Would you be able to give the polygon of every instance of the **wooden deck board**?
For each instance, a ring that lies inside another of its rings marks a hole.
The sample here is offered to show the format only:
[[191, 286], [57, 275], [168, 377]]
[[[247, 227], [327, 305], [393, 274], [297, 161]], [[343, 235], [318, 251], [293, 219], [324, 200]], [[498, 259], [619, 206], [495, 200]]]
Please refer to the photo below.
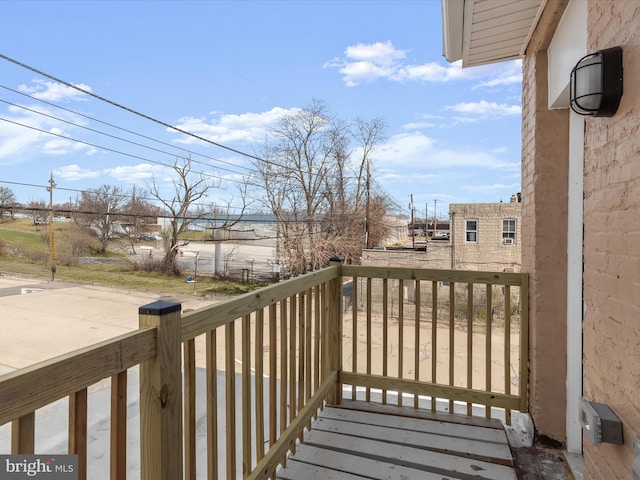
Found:
[[361, 480], [366, 477], [359, 475], [355, 475], [332, 469], [290, 459], [287, 463], [287, 468], [279, 472], [277, 478], [281, 480], [316, 480], [320, 479], [327, 480]]
[[318, 418], [313, 425], [314, 431], [322, 431], [347, 435], [362, 438], [375, 439], [383, 439], [388, 443], [419, 448], [427, 450], [453, 454], [465, 457], [512, 466], [512, 460], [511, 451], [507, 445], [501, 445], [464, 438], [417, 432], [390, 426], [386, 427], [322, 418]]
[[[516, 480], [511, 453], [504, 430], [496, 428], [495, 422], [489, 421], [486, 428], [482, 428], [482, 419], [476, 419], [472, 422], [452, 418], [454, 423], [443, 422], [444, 416], [429, 419], [401, 407], [385, 408], [383, 413], [375, 404], [369, 409], [366, 404], [360, 404], [356, 410], [352, 402], [347, 409], [328, 405], [313, 423], [311, 431], [305, 434], [304, 440], [278, 477], [283, 479], [328, 478], [351, 480], [355, 478], [389, 479], [396, 478], [423, 480], [430, 479], [482, 478], [490, 480]], [[402, 415], [409, 412], [410, 419]], [[311, 473], [304, 473], [308, 468]]]
[[[413, 479], [428, 480], [442, 480], [444, 475], [413, 468], [370, 459], [364, 463], [361, 456], [350, 454], [303, 444], [298, 447], [294, 460], [289, 460], [286, 469], [279, 474], [277, 478], [296, 480], [333, 478], [343, 480], [361, 479], [363, 478], [379, 480]], [[306, 472], [305, 468], [315, 472], [319, 469], [323, 469], [326, 474], [317, 476]], [[289, 472], [290, 464], [293, 464], [294, 473]], [[451, 480], [459, 479], [461, 477], [447, 476]]]
[[383, 427], [395, 427], [403, 430], [479, 441], [507, 446], [508, 445], [505, 431], [489, 428], [451, 423], [441, 420], [437, 421], [391, 415], [383, 415], [371, 412], [355, 411], [332, 407], [327, 407], [320, 413], [320, 418], [339, 420]]

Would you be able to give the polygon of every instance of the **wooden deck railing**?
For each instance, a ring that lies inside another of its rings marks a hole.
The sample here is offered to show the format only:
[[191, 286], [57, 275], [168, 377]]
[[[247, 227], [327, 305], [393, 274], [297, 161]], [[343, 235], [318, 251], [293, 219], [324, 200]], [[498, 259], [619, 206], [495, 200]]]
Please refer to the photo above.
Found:
[[452, 412], [458, 409], [471, 416], [479, 404], [487, 417], [501, 411], [509, 423], [511, 410], [527, 411], [528, 280], [526, 274], [360, 267], [336, 265], [198, 310], [182, 313], [180, 304], [158, 302], [140, 308], [140, 330], [0, 377], [0, 426], [12, 421], [11, 453], [34, 454], [35, 411], [63, 397], [69, 397], [68, 451], [79, 455], [79, 479], [87, 478], [87, 389], [104, 378], [111, 378], [110, 478], [119, 480], [127, 477], [127, 434], [127, 381], [129, 369], [140, 365], [140, 479], [251, 478], [272, 478], [325, 403], [340, 403], [342, 396]]

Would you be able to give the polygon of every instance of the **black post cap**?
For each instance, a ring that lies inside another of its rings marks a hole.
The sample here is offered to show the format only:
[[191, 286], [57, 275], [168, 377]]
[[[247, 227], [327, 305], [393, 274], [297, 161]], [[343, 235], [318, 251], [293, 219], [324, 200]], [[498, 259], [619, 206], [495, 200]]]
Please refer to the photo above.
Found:
[[139, 307], [139, 314], [154, 315], [160, 316], [182, 310], [181, 309], [181, 303], [169, 302], [159, 300], [152, 303]]

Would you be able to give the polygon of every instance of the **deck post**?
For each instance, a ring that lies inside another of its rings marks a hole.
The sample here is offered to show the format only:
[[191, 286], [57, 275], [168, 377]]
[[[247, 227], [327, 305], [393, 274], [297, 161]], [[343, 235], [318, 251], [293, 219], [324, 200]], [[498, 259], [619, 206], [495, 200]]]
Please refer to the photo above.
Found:
[[157, 328], [157, 352], [156, 357], [140, 365], [140, 418], [141, 480], [174, 480], [183, 478], [182, 419], [181, 335], [181, 304], [158, 301], [139, 308], [139, 328]]
[[[342, 350], [343, 346], [342, 333], [342, 274], [341, 267], [343, 258], [336, 256], [330, 259], [329, 266], [338, 266], [338, 275], [329, 282], [329, 296], [328, 301], [329, 305], [328, 330], [326, 337], [328, 341], [325, 346], [327, 354], [327, 360], [329, 373], [336, 372], [340, 372], [342, 368]], [[340, 382], [340, 377], [338, 374], [337, 382], [328, 397], [329, 403], [337, 405], [341, 403], [342, 391], [342, 386]]]

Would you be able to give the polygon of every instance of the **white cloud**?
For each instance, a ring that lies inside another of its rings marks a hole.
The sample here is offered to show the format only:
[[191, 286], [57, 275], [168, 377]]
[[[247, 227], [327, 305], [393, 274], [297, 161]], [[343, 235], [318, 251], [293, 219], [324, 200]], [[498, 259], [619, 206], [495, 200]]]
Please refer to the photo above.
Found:
[[433, 181], [439, 177], [436, 174], [423, 172], [418, 174], [414, 173], [381, 169], [376, 175], [376, 180], [382, 182], [389, 184], [391, 183], [400, 184], [411, 182], [420, 182]]
[[417, 130], [435, 127], [436, 125], [435, 123], [425, 122], [412, 122], [410, 123], [405, 124], [401, 127], [405, 130]]
[[[72, 131], [76, 128], [68, 124], [63, 125], [57, 119], [68, 120], [80, 125], [87, 124], [84, 120], [70, 113], [41, 104], [26, 105], [8, 105], [4, 116], [11, 122], [5, 122], [0, 130], [0, 159], [8, 159], [16, 163], [41, 154], [56, 156], [64, 155], [76, 152], [83, 152], [88, 155], [95, 154], [96, 148], [71, 140], [71, 135], [66, 129]], [[31, 85], [22, 85], [18, 88], [24, 92], [32, 94], [34, 97], [61, 102], [68, 100], [76, 101], [85, 99], [86, 95], [68, 87], [56, 83], [35, 79]], [[19, 102], [26, 102], [22, 97]], [[90, 88], [83, 84], [82, 88]]]
[[520, 84], [522, 80], [522, 74], [515, 74], [513, 75], [505, 76], [492, 79], [486, 82], [481, 83], [473, 87], [473, 89], [486, 88], [491, 88], [501, 86]]
[[432, 152], [435, 141], [431, 138], [421, 133], [405, 133], [392, 136], [387, 142], [380, 146], [376, 154], [377, 162], [380, 166], [387, 165], [401, 165], [408, 168], [411, 168], [417, 165], [424, 165]]
[[461, 61], [445, 64], [434, 62], [419, 64], [406, 63], [407, 51], [396, 48], [391, 41], [368, 44], [359, 44], [347, 47], [343, 57], [336, 57], [324, 63], [323, 68], [335, 68], [342, 74], [345, 85], [349, 87], [354, 87], [364, 83], [372, 83], [380, 79], [384, 79], [395, 82], [422, 82], [443, 83], [462, 79], [473, 80], [486, 79], [478, 86], [473, 88], [487, 88], [515, 84], [521, 81], [522, 72], [521, 61], [507, 62], [492, 65], [463, 69]]
[[84, 152], [90, 155], [94, 154], [97, 150], [93, 147], [89, 145], [68, 139], [70, 136], [61, 129], [57, 127], [53, 127], [48, 130], [53, 135], [49, 137], [42, 137], [48, 139], [40, 146], [40, 152], [44, 154], [58, 156], [65, 155], [76, 152]]
[[169, 169], [167, 167], [145, 163], [134, 165], [118, 166], [102, 170], [102, 174], [111, 177], [117, 181], [122, 182], [135, 183], [141, 181], [151, 180], [155, 174], [156, 175], [166, 173]]
[[397, 49], [390, 41], [367, 44], [359, 44], [345, 48], [345, 57], [337, 57], [325, 63], [323, 68], [336, 68], [343, 76], [346, 86], [353, 87], [363, 83], [372, 83], [379, 79], [385, 79], [396, 82], [419, 81], [444, 82], [464, 75], [459, 65], [444, 66], [434, 62], [420, 65], [406, 65], [402, 62], [406, 59], [406, 50]]
[[[516, 192], [520, 187], [519, 183], [506, 184], [498, 183], [496, 184], [474, 185], [468, 185], [464, 187], [467, 192], [474, 193], [490, 194], [492, 193], [504, 191], [511, 191]], [[501, 199], [504, 201], [508, 201], [510, 199]]]
[[371, 44], [364, 44], [360, 43], [354, 46], [348, 46], [345, 52], [346, 57], [356, 61], [368, 61], [382, 65], [393, 65], [399, 60], [406, 58], [406, 51], [397, 49], [393, 45], [389, 40], [385, 42], [378, 42]]
[[509, 171], [519, 169], [521, 165], [517, 162], [506, 162], [498, 156], [499, 152], [488, 150], [484, 151], [476, 148], [462, 147], [458, 149], [440, 148], [436, 141], [420, 132], [411, 132], [393, 136], [376, 151], [376, 167], [388, 175], [392, 172], [413, 172], [412, 177], [419, 175], [428, 170], [431, 174], [435, 170], [454, 168], [472, 168], [505, 170]]
[[14, 124], [3, 122], [0, 132], [0, 158], [1, 164], [10, 164], [25, 160], [25, 152], [29, 151], [30, 146], [41, 141], [43, 134], [34, 130], [28, 129]]
[[[262, 142], [269, 132], [270, 128], [276, 125], [284, 115], [294, 113], [299, 109], [287, 109], [276, 107], [266, 112], [258, 113], [232, 114], [222, 114], [215, 118], [208, 119], [204, 117], [184, 117], [179, 120], [175, 127], [218, 143], [229, 143], [239, 141], [249, 143]], [[189, 136], [183, 136], [175, 141], [182, 144], [190, 144], [200, 142], [196, 138]], [[167, 131], [176, 131], [171, 129]]]
[[504, 103], [500, 104], [496, 102], [490, 102], [483, 100], [482, 101], [461, 103], [446, 107], [448, 109], [463, 115], [455, 119], [460, 122], [475, 122], [491, 118], [497, 118], [507, 116], [521, 116], [521, 107], [518, 105], [509, 105]]
[[[88, 96], [84, 93], [74, 88], [56, 82], [39, 79], [35, 79], [31, 82], [35, 85], [29, 85], [21, 84], [18, 88], [18, 90], [35, 98], [52, 102], [73, 101], [81, 101], [88, 100]], [[86, 91], [91, 92], [91, 87], [85, 84], [73, 84], [77, 87]]]
[[515, 61], [501, 63], [486, 67], [489, 79], [480, 83], [472, 88], [473, 90], [480, 89], [494, 89], [497, 87], [502, 87], [514, 85], [518, 85], [519, 86], [522, 81], [522, 60], [513, 60]]
[[57, 168], [53, 171], [54, 176], [59, 179], [68, 181], [72, 181], [97, 178], [101, 175], [100, 171], [96, 170], [91, 170], [79, 167], [76, 163], [71, 165], [68, 165]]
[[[61, 180], [72, 181], [110, 177], [116, 181], [130, 184], [150, 180], [154, 175], [163, 174], [169, 172], [169, 168], [159, 165], [155, 165], [147, 163], [143, 163], [135, 165], [123, 165], [109, 168], [97, 169], [89, 169], [81, 167], [76, 164], [67, 165], [59, 167], [54, 170], [54, 175]], [[104, 183], [109, 183], [106, 179]]]

